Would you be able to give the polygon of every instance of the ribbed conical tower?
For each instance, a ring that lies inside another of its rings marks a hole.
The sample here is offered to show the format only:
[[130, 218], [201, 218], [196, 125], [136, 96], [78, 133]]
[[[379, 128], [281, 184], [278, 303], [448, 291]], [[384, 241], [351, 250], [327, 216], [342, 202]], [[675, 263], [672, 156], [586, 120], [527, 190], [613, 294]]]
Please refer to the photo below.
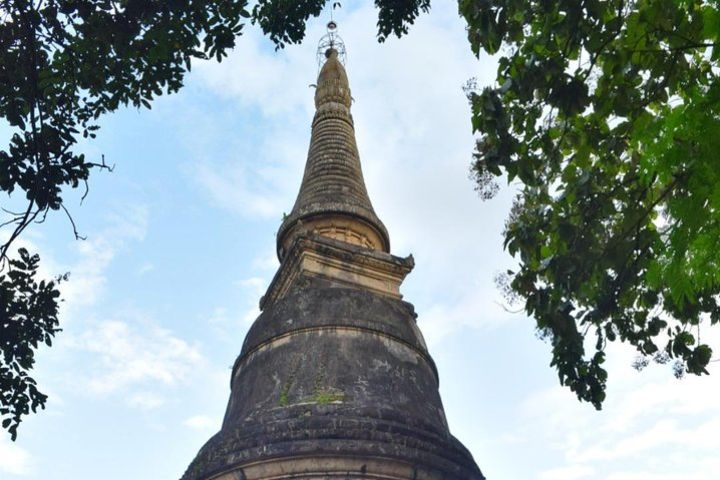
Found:
[[334, 47], [326, 51], [327, 59], [321, 69], [316, 86], [315, 101], [316, 111], [312, 126], [311, 141], [304, 175], [296, 202], [290, 215], [285, 218], [278, 232], [278, 254], [280, 259], [296, 237], [311, 231], [328, 233], [334, 228], [336, 238], [347, 233], [343, 240], [377, 250], [389, 252], [389, 239], [387, 230], [374, 211], [365, 186], [354, 131], [353, 119], [350, 111], [352, 99], [346, 72], [338, 57], [338, 52]]
[[346, 72], [331, 41], [319, 76], [315, 97], [316, 111], [306, 168], [295, 206], [279, 228], [277, 243], [281, 265], [260, 304], [262, 312], [249, 331], [232, 371], [230, 398], [222, 428], [200, 451], [181, 480], [274, 480], [287, 479], [330, 480], [369, 479], [378, 480], [484, 480], [470, 453], [449, 432], [439, 394], [437, 371], [418, 328], [413, 306], [403, 300], [398, 288], [414, 265], [412, 257], [401, 258], [390, 255], [388, 233], [371, 206], [363, 179], [350, 112], [351, 98]]

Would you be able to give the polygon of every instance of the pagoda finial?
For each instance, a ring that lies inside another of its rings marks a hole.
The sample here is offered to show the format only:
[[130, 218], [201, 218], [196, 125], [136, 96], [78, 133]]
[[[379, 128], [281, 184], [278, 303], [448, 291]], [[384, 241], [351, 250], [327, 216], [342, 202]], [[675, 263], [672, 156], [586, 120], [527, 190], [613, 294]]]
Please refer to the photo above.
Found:
[[317, 60], [320, 67], [324, 64], [329, 57], [330, 51], [335, 51], [340, 62], [345, 66], [347, 54], [344, 41], [337, 32], [338, 25], [332, 18], [327, 25], [327, 33], [319, 40], [317, 51]]

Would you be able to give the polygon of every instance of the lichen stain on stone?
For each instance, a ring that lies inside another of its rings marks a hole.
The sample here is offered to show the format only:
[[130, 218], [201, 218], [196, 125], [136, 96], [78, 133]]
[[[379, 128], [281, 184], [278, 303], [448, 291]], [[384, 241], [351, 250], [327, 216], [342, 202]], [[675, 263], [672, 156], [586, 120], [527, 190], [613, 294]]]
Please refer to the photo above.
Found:
[[386, 372], [390, 370], [391, 368], [391, 364], [387, 361], [381, 360], [374, 358], [376, 359], [372, 359], [372, 365], [373, 370], [378, 370], [382, 369]]

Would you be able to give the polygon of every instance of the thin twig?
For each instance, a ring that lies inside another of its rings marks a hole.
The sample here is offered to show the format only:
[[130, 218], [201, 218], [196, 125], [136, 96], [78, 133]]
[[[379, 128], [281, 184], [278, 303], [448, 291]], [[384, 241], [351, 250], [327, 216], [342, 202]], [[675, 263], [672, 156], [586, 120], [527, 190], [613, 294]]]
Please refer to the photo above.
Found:
[[104, 154], [100, 157], [102, 158], [102, 162], [100, 164], [91, 162], [86, 163], [93, 167], [99, 167], [97, 168], [108, 170], [109, 172], [113, 172], [115, 168], [116, 165], [114, 164], [111, 166], [107, 165], [105, 161], [105, 157]]
[[83, 236], [79, 234], [75, 224], [74, 220], [69, 212], [66, 207], [62, 204], [61, 203], [61, 208], [63, 209], [71, 223], [76, 240], [85, 240], [88, 238]]
[[35, 200], [31, 200], [26, 211], [21, 218], [17, 219], [18, 225], [13, 232], [7, 242], [0, 247], [0, 259], [7, 257], [7, 252], [9, 248], [12, 243], [20, 234], [34, 219], [37, 216], [38, 212], [37, 210], [33, 215], [32, 210], [35, 204]]
[[45, 222], [49, 211], [50, 210], [49, 207], [47, 207], [43, 210], [43, 214], [42, 219], [39, 220], [35, 220], [36, 225], [37, 224], [41, 224]]
[[89, 185], [87, 179], [83, 179], [83, 180], [85, 188], [85, 191], [81, 198], [80, 205], [82, 205], [85, 199], [89, 193]]
[[7, 209], [3, 207], [0, 207], [0, 209], [6, 213], [14, 216], [19, 217], [24, 215], [24, 212], [14, 212]]
[[11, 224], [16, 223], [22, 218], [19, 214], [18, 216], [7, 221], [1, 224], [0, 223], [0, 228], [4, 227]]
[[505, 305], [500, 302], [496, 301], [494, 301], [494, 303], [501, 307], [505, 312], [513, 314], [518, 314], [524, 312], [524, 308], [521, 308], [517, 310], [512, 310], [510, 309]]

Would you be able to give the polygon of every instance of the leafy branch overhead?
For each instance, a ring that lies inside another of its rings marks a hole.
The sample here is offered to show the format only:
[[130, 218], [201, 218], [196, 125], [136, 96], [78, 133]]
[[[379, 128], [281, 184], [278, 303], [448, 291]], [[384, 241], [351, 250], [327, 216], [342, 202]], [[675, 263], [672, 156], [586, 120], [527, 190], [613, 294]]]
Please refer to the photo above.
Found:
[[[329, 2], [328, 0], [259, 0], [253, 9], [253, 22], [258, 24], [266, 35], [275, 43], [278, 48], [284, 48], [286, 44], [294, 44], [299, 43], [304, 39], [307, 21], [312, 17], [317, 17]], [[407, 33], [409, 28], [420, 14], [430, 12], [430, 0], [375, 0], [375, 5], [378, 10], [378, 41], [383, 42], [391, 35], [401, 36]], [[332, 2], [332, 9], [340, 7], [341, 2]]]
[[600, 408], [604, 398], [607, 375], [603, 365], [607, 343], [618, 340], [634, 346], [641, 356], [675, 359], [687, 373], [704, 374], [713, 352], [701, 339], [702, 327], [720, 321], [720, 171], [716, 152], [720, 151], [720, 85], [718, 81], [720, 50], [720, 4], [709, 1], [674, 0], [545, 2], [541, 1], [460, 1], [460, 10], [469, 25], [468, 37], [475, 54], [500, 52], [496, 87], [470, 91], [473, 129], [480, 134], [472, 168], [482, 194], [494, 188], [492, 177], [504, 176], [521, 188], [505, 231], [505, 247], [521, 261], [517, 272], [510, 272], [510, 289], [525, 300], [525, 311], [536, 320], [538, 329], [553, 345], [552, 365], [556, 367], [561, 383], [570, 387], [578, 396]]

